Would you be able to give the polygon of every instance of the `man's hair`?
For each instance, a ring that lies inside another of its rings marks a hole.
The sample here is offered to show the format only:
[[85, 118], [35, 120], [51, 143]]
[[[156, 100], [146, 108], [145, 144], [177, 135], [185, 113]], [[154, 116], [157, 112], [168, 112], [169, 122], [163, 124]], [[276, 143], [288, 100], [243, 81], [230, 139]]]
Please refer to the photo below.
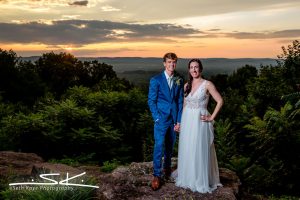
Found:
[[166, 53], [163, 58], [163, 62], [166, 62], [167, 57], [169, 59], [171, 59], [177, 61], [178, 58], [176, 54], [174, 53], [168, 52], [170, 53]]

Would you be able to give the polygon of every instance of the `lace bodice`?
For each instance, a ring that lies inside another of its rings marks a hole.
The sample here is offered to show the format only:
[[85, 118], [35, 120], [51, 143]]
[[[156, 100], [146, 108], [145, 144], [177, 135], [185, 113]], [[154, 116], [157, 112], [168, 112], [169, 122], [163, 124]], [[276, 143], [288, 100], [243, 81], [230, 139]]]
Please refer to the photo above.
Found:
[[193, 93], [190, 92], [186, 98], [185, 96], [184, 102], [185, 100], [184, 106], [185, 106], [192, 109], [201, 109], [199, 108], [206, 109], [207, 107], [208, 102], [209, 98], [209, 95], [207, 94], [206, 87], [207, 82], [205, 79], [198, 87]]

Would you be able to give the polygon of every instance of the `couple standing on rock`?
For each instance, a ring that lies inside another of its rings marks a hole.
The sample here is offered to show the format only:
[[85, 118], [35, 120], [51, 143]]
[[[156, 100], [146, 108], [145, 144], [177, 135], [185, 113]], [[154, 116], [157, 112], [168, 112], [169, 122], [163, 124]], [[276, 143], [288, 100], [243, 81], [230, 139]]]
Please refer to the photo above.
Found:
[[[215, 150], [213, 141], [214, 137], [213, 122], [215, 118], [222, 106], [223, 102], [222, 98], [212, 82], [203, 79], [201, 75], [203, 67], [200, 59], [193, 59], [189, 61], [188, 68], [189, 78], [187, 83], [183, 86], [183, 79], [174, 74], [178, 57], [173, 53], [166, 53], [163, 58], [163, 64], [166, 70], [150, 79], [148, 99], [148, 104], [154, 120], [154, 138], [155, 142], [153, 156], [153, 173], [154, 177], [151, 184], [152, 189], [156, 190], [160, 188], [162, 183], [162, 174], [167, 180], [171, 175], [171, 160], [173, 148], [176, 140], [176, 132], [180, 132], [179, 139], [178, 164], [176, 179], [176, 185], [180, 187], [192, 189], [190, 190], [204, 193], [212, 191], [221, 185], [219, 178], [219, 172]], [[207, 106], [210, 94], [217, 103], [212, 114], [207, 111]], [[164, 153], [164, 162], [162, 165], [162, 159]]]

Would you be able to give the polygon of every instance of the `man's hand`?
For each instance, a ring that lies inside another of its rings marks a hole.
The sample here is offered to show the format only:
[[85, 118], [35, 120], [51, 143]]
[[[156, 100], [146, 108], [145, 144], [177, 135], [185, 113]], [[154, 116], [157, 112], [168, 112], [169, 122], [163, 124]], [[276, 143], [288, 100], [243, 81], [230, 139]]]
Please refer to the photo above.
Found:
[[176, 123], [178, 124], [175, 124], [174, 129], [174, 131], [179, 133], [180, 131], [180, 123]]

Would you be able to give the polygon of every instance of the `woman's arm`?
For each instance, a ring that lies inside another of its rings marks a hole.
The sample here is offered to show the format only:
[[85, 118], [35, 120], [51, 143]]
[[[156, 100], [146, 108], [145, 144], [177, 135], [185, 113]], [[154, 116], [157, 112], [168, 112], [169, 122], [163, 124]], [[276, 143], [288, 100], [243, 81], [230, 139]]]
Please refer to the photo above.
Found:
[[204, 120], [205, 121], [213, 121], [216, 117], [220, 110], [223, 104], [223, 100], [220, 94], [217, 90], [213, 83], [210, 81], [209, 80], [206, 86], [208, 92], [210, 93], [213, 98], [217, 103], [213, 112], [210, 116], [206, 116]]

